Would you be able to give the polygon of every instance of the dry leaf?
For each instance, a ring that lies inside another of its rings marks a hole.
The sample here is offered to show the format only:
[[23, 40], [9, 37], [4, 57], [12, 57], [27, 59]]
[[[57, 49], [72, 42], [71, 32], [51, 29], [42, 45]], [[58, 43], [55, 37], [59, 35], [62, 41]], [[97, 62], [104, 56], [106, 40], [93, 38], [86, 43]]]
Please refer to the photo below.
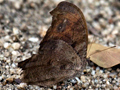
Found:
[[[94, 43], [92, 43], [92, 47], [90, 43], [88, 46], [88, 47], [87, 51], [88, 49], [87, 54], [88, 52], [87, 57], [90, 57], [90, 60], [94, 62], [96, 64], [104, 68], [107, 68], [112, 67], [118, 64], [120, 64], [120, 49], [106, 47], [102, 45]], [[100, 51], [103, 50], [105, 51]], [[108, 48], [110, 49], [107, 49]]]

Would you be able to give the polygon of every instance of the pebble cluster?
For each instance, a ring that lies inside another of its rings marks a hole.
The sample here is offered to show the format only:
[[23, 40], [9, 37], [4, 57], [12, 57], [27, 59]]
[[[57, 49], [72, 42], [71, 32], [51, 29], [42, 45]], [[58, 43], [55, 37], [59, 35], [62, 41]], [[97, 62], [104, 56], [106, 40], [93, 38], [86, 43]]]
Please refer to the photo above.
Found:
[[[21, 69], [17, 67], [18, 62], [22, 61], [30, 57], [31, 55], [36, 53], [38, 48], [39, 48], [39, 44], [46, 32], [50, 25], [51, 21], [51, 16], [49, 13], [61, 0], [0, 0], [0, 90], [50, 90], [59, 88], [60, 89], [76, 90], [80, 89], [81, 90], [120, 90], [120, 69], [119, 65], [113, 68], [109, 68], [107, 69], [101, 68], [93, 63], [91, 61], [90, 63], [83, 72], [81, 76], [62, 82], [61, 81], [59, 85], [54, 85], [53, 87], [49, 88], [45, 88], [34, 85], [27, 85], [24, 83], [20, 83], [19, 79], [21, 75], [22, 70]], [[65, 0], [75, 4], [79, 7], [80, 7], [84, 14], [87, 22], [90, 33], [89, 35], [90, 41], [92, 41], [94, 36], [96, 38], [96, 42], [101, 43], [101, 44], [110, 46], [115, 45], [118, 47], [120, 46], [120, 0]]]

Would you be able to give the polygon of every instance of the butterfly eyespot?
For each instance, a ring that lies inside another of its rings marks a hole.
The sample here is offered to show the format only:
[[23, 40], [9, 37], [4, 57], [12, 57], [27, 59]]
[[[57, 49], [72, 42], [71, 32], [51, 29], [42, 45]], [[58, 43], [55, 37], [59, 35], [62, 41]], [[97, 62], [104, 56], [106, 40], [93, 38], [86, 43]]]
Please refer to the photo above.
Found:
[[67, 20], [65, 18], [64, 21], [58, 25], [57, 30], [57, 31], [62, 32], [64, 31], [67, 23]]
[[57, 30], [57, 31], [62, 32], [64, 31], [65, 25], [62, 23], [58, 25]]
[[61, 24], [58, 28], [58, 30], [61, 30], [62, 29], [62, 25]]

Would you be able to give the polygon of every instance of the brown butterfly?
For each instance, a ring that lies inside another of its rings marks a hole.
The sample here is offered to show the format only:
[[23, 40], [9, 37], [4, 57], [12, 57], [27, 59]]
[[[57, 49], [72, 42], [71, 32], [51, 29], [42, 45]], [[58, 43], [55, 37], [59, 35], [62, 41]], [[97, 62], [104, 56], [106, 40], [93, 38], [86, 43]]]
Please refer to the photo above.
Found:
[[85, 67], [87, 62], [86, 61], [86, 54], [88, 42], [88, 38], [87, 27], [85, 19], [83, 14], [81, 10], [76, 6], [71, 3], [67, 2], [64, 1], [64, 2], [59, 3], [57, 7], [49, 13], [53, 16], [52, 19], [52, 23], [45, 36], [40, 44], [40, 47], [38, 53], [34, 55], [32, 55], [32, 57], [24, 61], [18, 63], [18, 67], [22, 68], [23, 72], [23, 76], [22, 81], [27, 83], [28, 84], [32, 84], [42, 86], [52, 86], [52, 85], [64, 80], [80, 75], [83, 70]]

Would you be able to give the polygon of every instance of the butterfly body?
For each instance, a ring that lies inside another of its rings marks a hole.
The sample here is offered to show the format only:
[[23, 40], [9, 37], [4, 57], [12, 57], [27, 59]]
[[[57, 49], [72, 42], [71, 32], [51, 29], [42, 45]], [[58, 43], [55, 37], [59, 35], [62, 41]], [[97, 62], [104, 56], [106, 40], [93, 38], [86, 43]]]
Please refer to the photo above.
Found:
[[86, 24], [85, 19], [80, 9], [76, 6], [70, 3], [66, 2], [61, 2], [54, 10], [50, 12], [53, 17], [52, 23], [50, 27], [47, 32], [46, 36], [45, 36], [40, 44], [40, 47], [38, 53], [34, 55], [30, 58], [26, 60], [19, 63], [18, 62], [18, 67], [22, 68], [23, 70], [23, 76], [22, 80], [28, 84], [33, 84], [41, 86], [50, 86], [64, 80], [75, 77], [75, 76], [80, 75], [82, 70], [85, 68], [86, 64], [86, 55], [88, 39], [87, 34], [87, 28]]

